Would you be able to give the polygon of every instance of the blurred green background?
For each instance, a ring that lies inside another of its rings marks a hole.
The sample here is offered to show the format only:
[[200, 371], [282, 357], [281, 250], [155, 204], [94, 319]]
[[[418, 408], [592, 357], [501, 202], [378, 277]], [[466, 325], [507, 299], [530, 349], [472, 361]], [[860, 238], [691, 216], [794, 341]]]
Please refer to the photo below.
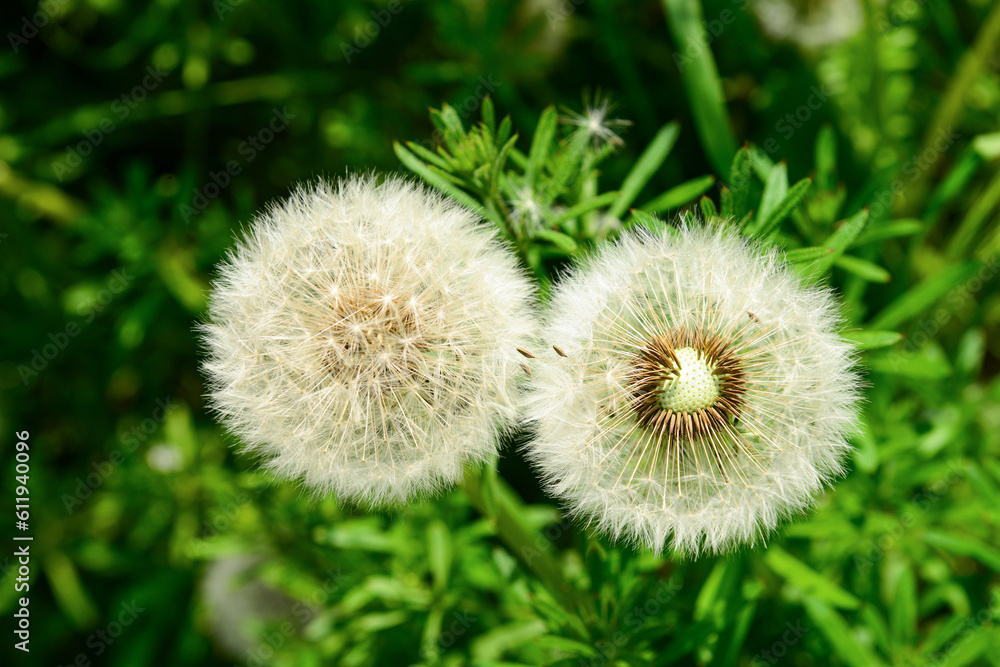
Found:
[[[4, 503], [15, 504], [15, 432], [30, 432], [30, 655], [15, 651], [9, 630], [0, 653], [16, 665], [398, 665], [409, 664], [722, 665], [1000, 665], [1000, 305], [997, 254], [1000, 249], [1000, 2], [928, 0], [524, 0], [276, 2], [272, 0], [155, 1], [53, 0], [5, 6], [0, 64], [0, 294], [3, 300], [0, 416]], [[524, 519], [555, 541], [565, 574], [584, 592], [590, 613], [572, 614], [551, 599], [460, 491], [396, 511], [367, 513], [308, 498], [298, 486], [260, 474], [205, 410], [196, 326], [215, 267], [254, 212], [302, 181], [367, 169], [404, 172], [392, 142], [436, 145], [428, 110], [450, 103], [467, 128], [477, 122], [486, 94], [520, 134], [523, 152], [545, 107], [578, 111], [597, 92], [614, 99], [625, 144], [600, 163], [601, 189], [616, 190], [665, 123], [680, 121], [675, 145], [636, 196], [639, 203], [706, 174], [719, 178], [653, 209], [668, 216], [703, 193], [719, 202], [736, 148], [749, 141], [755, 178], [748, 192], [759, 197], [777, 163], [792, 183], [811, 176], [814, 184], [779, 233], [793, 247], [817, 246], [838, 221], [869, 207], [868, 227], [830, 274], [853, 328], [897, 332], [862, 353], [868, 401], [850, 472], [808, 516], [787, 525], [764, 548], [686, 563], [606, 543], [561, 518], [514, 446], [504, 452], [499, 469], [525, 500]], [[0, 552], [4, 628], [14, 628], [17, 565], [12, 540]]]

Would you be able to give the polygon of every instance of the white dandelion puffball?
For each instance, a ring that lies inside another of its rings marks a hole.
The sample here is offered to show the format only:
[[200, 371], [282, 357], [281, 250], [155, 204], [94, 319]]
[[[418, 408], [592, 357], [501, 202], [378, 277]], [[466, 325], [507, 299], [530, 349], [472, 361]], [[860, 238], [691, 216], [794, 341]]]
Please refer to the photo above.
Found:
[[333, 185], [322, 182], [296, 191], [290, 198], [259, 217], [222, 267], [210, 300], [209, 323], [204, 326], [211, 403], [225, 425], [276, 472], [338, 497], [369, 505], [404, 501], [459, 480], [465, 465], [483, 462], [497, 451], [498, 437], [516, 422], [522, 359], [515, 350], [533, 335], [533, 288], [494, 229], [457, 204], [405, 180], [390, 178], [378, 186], [372, 177], [353, 177]]
[[554, 290], [543, 335], [554, 349], [531, 362], [532, 379], [526, 415], [536, 432], [527, 454], [537, 464], [550, 491], [567, 502], [570, 511], [611, 536], [640, 543], [659, 553], [667, 546], [682, 554], [726, 551], [741, 543], [755, 544], [783, 518], [806, 508], [824, 483], [840, 473], [856, 418], [859, 379], [855, 373], [853, 348], [835, 333], [840, 322], [834, 299], [827, 289], [805, 286], [783, 265], [774, 251], [766, 251], [730, 233], [701, 226], [686, 226], [664, 234], [633, 232], [606, 246]]

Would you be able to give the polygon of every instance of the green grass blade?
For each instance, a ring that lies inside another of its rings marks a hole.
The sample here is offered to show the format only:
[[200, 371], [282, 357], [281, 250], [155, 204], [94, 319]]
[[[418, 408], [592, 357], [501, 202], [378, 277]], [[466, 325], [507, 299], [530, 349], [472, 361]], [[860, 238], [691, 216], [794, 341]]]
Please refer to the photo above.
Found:
[[535, 131], [528, 158], [528, 163], [525, 172], [526, 181], [534, 188], [537, 177], [549, 154], [550, 149], [555, 137], [558, 119], [558, 115], [555, 107], [549, 106], [542, 113]]
[[674, 59], [680, 71], [690, 103], [698, 135], [711, 163], [719, 175], [727, 173], [738, 146], [728, 118], [722, 85], [706, 32], [702, 8], [699, 0], [663, 0], [666, 17], [676, 50]]
[[577, 245], [575, 241], [572, 237], [550, 229], [537, 229], [533, 234], [533, 237], [543, 239], [550, 242], [561, 250], [567, 253], [572, 253], [577, 249]]
[[712, 174], [690, 180], [673, 187], [642, 206], [642, 210], [649, 212], [661, 212], [678, 208], [692, 201], [709, 190], [715, 184], [716, 180]]
[[490, 214], [476, 201], [469, 195], [448, 181], [442, 176], [433, 170], [402, 145], [394, 141], [394, 150], [397, 156], [405, 166], [426, 181], [429, 185], [450, 196], [478, 214], [492, 218]]
[[925, 541], [932, 546], [955, 555], [968, 557], [979, 561], [994, 571], [1000, 571], [1000, 550], [975, 538], [946, 532], [928, 531], [924, 536]]
[[789, 189], [780, 202], [753, 232], [761, 238], [767, 238], [797, 207], [808, 192], [812, 184], [811, 179], [807, 178], [799, 181]]
[[869, 350], [878, 349], [891, 346], [900, 341], [904, 337], [901, 333], [893, 331], [882, 331], [866, 330], [864, 331], [843, 332], [843, 337], [855, 343], [859, 350]]
[[863, 209], [845, 221], [822, 245], [833, 251], [810, 266], [807, 275], [814, 280], [824, 275], [843, 254], [846, 249], [860, 234], [866, 225], [869, 213], [868, 209]]
[[924, 229], [923, 221], [916, 219], [901, 219], [878, 225], [879, 226], [867, 230], [855, 240], [853, 246], [858, 246], [892, 238], [896, 238], [916, 234]]
[[832, 251], [828, 248], [821, 246], [810, 246], [812, 247], [799, 248], [785, 252], [786, 260], [790, 263], [808, 263], [829, 255]]
[[912, 646], [916, 641], [918, 612], [917, 607], [916, 578], [912, 570], [908, 567], [900, 567], [894, 583], [893, 602], [889, 611], [891, 631], [895, 644], [901, 648]]
[[898, 297], [871, 320], [869, 326], [874, 329], [894, 329], [920, 314], [959, 285], [973, 276], [980, 268], [979, 262], [971, 260], [961, 264], [952, 265], [925, 279]]
[[579, 217], [593, 210], [609, 205], [616, 200], [619, 195], [618, 191], [610, 191], [602, 194], [575, 205], [553, 217], [549, 221], [550, 226], [557, 225], [564, 221]]
[[861, 602], [853, 595], [831, 581], [828, 577], [817, 572], [780, 548], [772, 545], [767, 551], [763, 559], [770, 569], [807, 594], [837, 607], [848, 609], [855, 609], [861, 606]]
[[843, 255], [835, 261], [836, 266], [869, 282], [884, 283], [888, 283], [891, 279], [891, 274], [880, 266], [871, 262], [849, 255]]
[[680, 128], [678, 123], [672, 122], [662, 127], [649, 145], [643, 152], [623, 182], [618, 199], [609, 209], [609, 215], [619, 218], [624, 214], [643, 188], [659, 169], [676, 142]]
[[947, 257], [952, 260], [966, 257], [975, 239], [988, 221], [995, 220], [995, 209], [1000, 197], [1000, 170], [986, 187], [983, 193], [974, 199], [970, 209], [961, 222], [958, 229], [952, 237], [947, 248]]
[[733, 194], [733, 202], [734, 214], [741, 224], [748, 220], [748, 216], [750, 212], [750, 192], [752, 177], [752, 171], [750, 154], [748, 149], [745, 145], [737, 151], [730, 168], [729, 179], [729, 186]]
[[718, 216], [718, 211], [714, 202], [708, 196], [703, 196], [699, 201], [699, 207], [704, 218], [708, 220]]
[[858, 641], [852, 629], [841, 615], [825, 603], [816, 598], [808, 597], [804, 601], [804, 605], [813, 623], [827, 639], [830, 645], [845, 663], [854, 667], [881, 667], [885, 664], [864, 644]]
[[787, 166], [785, 162], [780, 162], [773, 167], [768, 175], [766, 180], [759, 210], [756, 219], [756, 224], [759, 228], [783, 200], [787, 194], [789, 187], [787, 175]]

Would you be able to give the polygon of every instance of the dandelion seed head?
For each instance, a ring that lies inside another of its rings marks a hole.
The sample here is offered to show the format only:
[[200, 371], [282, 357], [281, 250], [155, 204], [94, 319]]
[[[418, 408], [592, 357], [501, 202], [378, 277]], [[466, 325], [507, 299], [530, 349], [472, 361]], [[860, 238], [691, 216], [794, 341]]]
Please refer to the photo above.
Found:
[[498, 438], [515, 422], [521, 359], [514, 349], [532, 337], [531, 286], [494, 231], [460, 206], [407, 181], [391, 178], [378, 185], [370, 176], [299, 188], [291, 197], [258, 217], [221, 269], [210, 300], [210, 321], [203, 326], [211, 404], [225, 425], [278, 474], [303, 481], [310, 488], [364, 504], [398, 502], [438, 490], [460, 478], [464, 466], [482, 462], [496, 452]]
[[638, 542], [657, 552], [669, 547], [681, 553], [720, 552], [761, 540], [781, 519], [806, 509], [822, 485], [840, 473], [856, 417], [858, 382], [852, 348], [835, 333], [841, 322], [830, 290], [803, 285], [779, 260], [778, 255], [722, 230], [692, 224], [665, 234], [633, 232], [606, 246], [555, 289], [542, 336], [561, 350], [531, 362], [532, 380], [525, 411], [536, 435], [527, 450], [553, 493], [566, 501], [571, 511], [610, 536]]

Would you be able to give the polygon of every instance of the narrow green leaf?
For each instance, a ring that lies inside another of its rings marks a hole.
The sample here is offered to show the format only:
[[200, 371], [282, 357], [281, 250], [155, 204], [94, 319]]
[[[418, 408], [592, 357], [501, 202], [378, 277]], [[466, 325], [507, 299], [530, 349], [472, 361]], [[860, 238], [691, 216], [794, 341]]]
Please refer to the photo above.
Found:
[[807, 597], [804, 601], [804, 605], [810, 617], [814, 624], [826, 638], [831, 646], [844, 662], [853, 667], [881, 667], [885, 664], [864, 644], [858, 641], [853, 630], [838, 612], [817, 598]]
[[941, 353], [921, 349], [919, 353], [906, 352], [894, 350], [885, 355], [873, 356], [866, 360], [866, 365], [873, 371], [905, 377], [929, 380], [937, 380], [949, 377], [954, 372], [947, 360]]
[[591, 211], [611, 204], [620, 194], [616, 191], [610, 191], [586, 200], [571, 207], [550, 219], [549, 224], [556, 225], [567, 220], [579, 217]]
[[795, 249], [785, 252], [786, 260], [791, 263], [806, 263], [814, 261], [822, 257], [829, 255], [832, 251], [828, 248], [821, 246], [808, 247]]
[[883, 268], [871, 262], [849, 255], [843, 255], [834, 262], [837, 267], [870, 282], [885, 283], [891, 281], [891, 274]]
[[454, 166], [448, 157], [432, 151], [414, 142], [408, 142], [408, 148], [420, 158], [446, 171], [453, 172]]
[[918, 612], [917, 607], [916, 579], [912, 569], [904, 565], [900, 567], [896, 579], [892, 597], [893, 601], [890, 611], [890, 622], [893, 640], [900, 649], [912, 647], [916, 640]]
[[[526, 155], [515, 146], [511, 150], [509, 154], [509, 158], [514, 165], [523, 171], [527, 170], [528, 160]], [[499, 142], [499, 135], [498, 137], [498, 144]]]
[[720, 189], [720, 217], [727, 219], [732, 218], [734, 214], [733, 195], [731, 190], [725, 186]]
[[451, 567], [452, 557], [452, 546], [450, 533], [444, 523], [440, 520], [433, 520], [427, 528], [428, 550], [428, 560], [433, 579], [435, 590], [442, 591], [447, 590], [448, 575]]
[[832, 250], [830, 254], [820, 259], [809, 267], [808, 275], [815, 280], [825, 274], [839, 257], [843, 254], [847, 247], [854, 241], [864, 228], [868, 218], [869, 213], [868, 209], [863, 209], [845, 221], [830, 236], [823, 245]]
[[967, 256], [973, 243], [988, 221], [995, 221], [994, 210], [1000, 198], [1000, 171], [998, 171], [991, 182], [987, 185], [984, 191], [972, 199], [972, 204], [959, 226], [958, 230], [951, 236], [947, 249], [947, 258], [952, 259], [963, 258]]
[[849, 609], [855, 609], [861, 606], [860, 601], [853, 595], [835, 584], [825, 575], [821, 575], [794, 557], [778, 547], [771, 545], [764, 556], [764, 562], [776, 573], [808, 595], [824, 601], [837, 607]]
[[543, 239], [548, 241], [562, 250], [568, 253], [576, 252], [577, 246], [575, 241], [572, 237], [551, 229], [542, 228], [533, 232], [533, 237]]
[[714, 202], [708, 196], [703, 196], [699, 201], [699, 205], [703, 216], [707, 221], [719, 215]]
[[660, 231], [671, 228], [668, 224], [653, 214], [640, 210], [633, 209], [631, 216], [623, 223], [622, 228], [623, 231], [636, 226], [642, 227], [654, 231]]
[[708, 667], [721, 667], [738, 664], [738, 659], [740, 651], [744, 644], [755, 614], [757, 604], [755, 600], [746, 601], [736, 616], [735, 622], [727, 625], [716, 645], [712, 661]]
[[750, 190], [752, 178], [750, 154], [748, 148], [744, 146], [738, 150], [734, 158], [730, 169], [729, 184], [733, 194], [734, 215], [741, 221], [745, 220], [750, 211]]
[[922, 657], [927, 659], [924, 664], [934, 665], [934, 667], [940, 667], [940, 661], [931, 662], [932, 656], [955, 637], [961, 629], [968, 628], [968, 618], [962, 615], [956, 614], [943, 620], [937, 627], [932, 629], [929, 634], [924, 640], [922, 648]]
[[554, 175], [547, 185], [541, 197], [542, 204], [548, 204], [555, 200], [562, 192], [579, 174], [583, 157], [587, 149], [590, 139], [586, 133], [575, 133], [568, 139], [565, 151], [559, 160]]
[[858, 246], [887, 239], [912, 235], [918, 233], [923, 230], [924, 226], [923, 221], [916, 219], [900, 219], [880, 224], [876, 227], [870, 228], [857, 238], [852, 246]]
[[465, 133], [461, 118], [453, 107], [445, 103], [440, 111], [440, 117], [446, 129], [450, 130], [460, 135]]
[[712, 619], [721, 627], [724, 623], [728, 611], [737, 606], [740, 587], [739, 583], [744, 567], [743, 557], [738, 556], [731, 560], [721, 560], [717, 561], [711, 572], [702, 585], [696, 600], [692, 617], [696, 621]]
[[796, 208], [808, 192], [812, 184], [811, 179], [807, 178], [799, 181], [790, 188], [780, 202], [755, 230], [754, 234], [762, 238], [767, 238], [777, 226], [787, 218]]
[[730, 125], [721, 81], [715, 61], [709, 46], [711, 42], [706, 33], [704, 17], [699, 0], [663, 0], [666, 18], [675, 46], [675, 60], [682, 76], [699, 137], [711, 163], [718, 174], [726, 174], [737, 148], [735, 136]]
[[445, 143], [449, 150], [454, 154], [459, 147], [461, 139], [464, 135], [464, 129], [460, 118], [454, 108], [445, 103], [440, 110], [432, 110], [430, 115], [432, 122], [441, 133]]
[[768, 177], [775, 166], [775, 163], [765, 151], [759, 147], [752, 144], [748, 144], [750, 155], [752, 170], [762, 182], [766, 182]]
[[673, 187], [642, 206], [642, 210], [650, 212], [661, 212], [678, 208], [692, 201], [707, 191], [714, 185], [716, 180], [712, 174], [690, 180]]
[[609, 209], [609, 215], [619, 219], [633, 202], [643, 188], [660, 168], [679, 136], [680, 127], [677, 122], [672, 122], [663, 126], [640, 156], [623, 182], [618, 199]]
[[491, 137], [495, 138], [496, 132], [495, 109], [491, 97], [488, 95], [482, 99], [481, 114], [482, 122]]
[[788, 192], [789, 187], [787, 175], [787, 164], [783, 161], [774, 166], [768, 174], [756, 220], [757, 228], [761, 227], [771, 214], [784, 199]]
[[504, 145], [509, 139], [512, 132], [512, 122], [509, 116], [507, 116], [501, 121], [495, 137], [495, 143], [498, 145]]
[[982, 631], [963, 636], [956, 644], [945, 651], [943, 655], [929, 663], [937, 667], [965, 667], [971, 665], [975, 667], [988, 664], [984, 656], [988, 651], [993, 659], [991, 664], [996, 665], [996, 632], [988, 632], [986, 627], [980, 626]]
[[498, 189], [500, 176], [503, 172], [507, 159], [516, 142], [518, 135], [513, 135], [501, 148], [497, 154], [493, 167], [491, 179], [491, 187], [494, 192]]
[[558, 117], [555, 107], [549, 106], [542, 113], [536, 128], [529, 154], [525, 176], [529, 185], [533, 188], [539, 173], [548, 156], [556, 132]]
[[955, 555], [970, 557], [981, 562], [993, 571], [1000, 571], [1000, 550], [972, 537], [937, 531], [928, 531], [924, 536], [925, 541], [931, 545]]
[[969, 462], [965, 470], [965, 477], [968, 481], [970, 485], [982, 499], [986, 501], [987, 506], [994, 507], [1000, 506], [1000, 489], [977, 462]]
[[891, 331], [881, 331], [865, 330], [861, 331], [843, 332], [843, 337], [855, 343], [860, 350], [869, 350], [882, 348], [891, 346], [900, 341], [903, 337], [902, 333]]
[[925, 210], [921, 213], [922, 219], [933, 225], [943, 210], [950, 205], [967, 190], [969, 184], [979, 171], [984, 162], [983, 158], [970, 146], [965, 148], [940, 182], [934, 189], [928, 198]]
[[[91, 628], [100, 618], [98, 609], [89, 593], [84, 586], [76, 567], [72, 560], [61, 551], [52, 551], [44, 558], [43, 566], [53, 594], [60, 608], [68, 619], [80, 629]], [[17, 570], [16, 565], [13, 570]]]
[[877, 440], [866, 418], [862, 417], [860, 430], [854, 439], [856, 446], [854, 454], [854, 459], [857, 466], [860, 471], [867, 474], [871, 474], [878, 468], [879, 456]]
[[898, 297], [873, 318], [869, 326], [874, 329], [895, 329], [905, 322], [917, 316], [947, 294], [953, 289], [973, 276], [980, 268], [979, 262], [972, 260], [962, 263], [948, 266], [937, 273], [928, 277]]
[[656, 667], [662, 667], [673, 664], [682, 657], [687, 654], [706, 641], [709, 636], [718, 632], [716, 624], [710, 621], [700, 621], [684, 628], [682, 632], [673, 632], [674, 640], [663, 650], [658, 653], [652, 664]]
[[476, 213], [492, 218], [480, 204], [469, 195], [448, 181], [438, 173], [433, 170], [398, 142], [394, 142], [394, 150], [397, 156], [406, 167], [422, 178], [431, 186], [452, 197]]
[[504, 653], [546, 634], [548, 629], [545, 623], [537, 618], [530, 620], [518, 620], [496, 627], [478, 635], [473, 641], [471, 646], [472, 662], [476, 664], [481, 664], [485, 661], [499, 659]]

